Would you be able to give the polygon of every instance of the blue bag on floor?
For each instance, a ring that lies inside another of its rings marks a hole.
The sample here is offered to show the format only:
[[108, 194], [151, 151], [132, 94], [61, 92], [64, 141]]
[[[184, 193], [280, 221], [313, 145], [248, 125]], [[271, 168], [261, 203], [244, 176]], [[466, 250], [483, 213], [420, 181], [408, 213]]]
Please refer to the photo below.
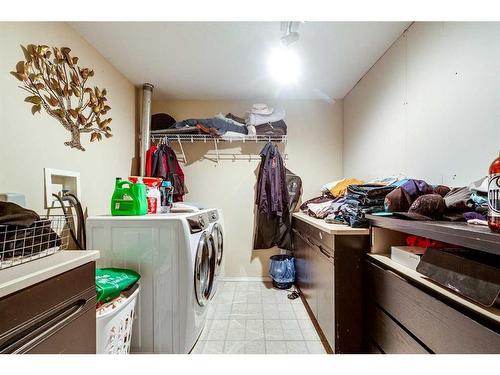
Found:
[[287, 255], [274, 255], [270, 257], [269, 274], [273, 280], [273, 284], [276, 288], [283, 289], [289, 289], [293, 284], [295, 280], [295, 260], [293, 256]]

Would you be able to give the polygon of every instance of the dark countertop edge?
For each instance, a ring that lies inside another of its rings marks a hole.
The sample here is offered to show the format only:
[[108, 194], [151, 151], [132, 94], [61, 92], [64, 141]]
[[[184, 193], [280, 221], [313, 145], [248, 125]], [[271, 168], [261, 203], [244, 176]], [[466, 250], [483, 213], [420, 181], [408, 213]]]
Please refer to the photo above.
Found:
[[370, 222], [370, 226], [374, 226], [424, 237], [489, 253], [497, 255], [500, 255], [500, 234], [492, 232], [486, 227], [478, 227], [467, 224], [463, 222], [433, 221], [420, 221], [400, 219], [392, 217], [387, 217], [372, 215], [365, 215]]

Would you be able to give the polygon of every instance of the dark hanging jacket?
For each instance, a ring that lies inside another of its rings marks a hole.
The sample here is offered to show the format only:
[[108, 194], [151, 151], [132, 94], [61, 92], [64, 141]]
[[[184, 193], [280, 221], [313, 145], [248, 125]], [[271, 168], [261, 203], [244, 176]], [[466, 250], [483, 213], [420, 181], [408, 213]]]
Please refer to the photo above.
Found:
[[286, 183], [285, 170], [283, 160], [276, 146], [271, 143], [267, 143], [262, 150], [260, 154], [261, 158], [261, 162], [257, 185], [256, 201], [258, 212], [270, 215], [282, 216], [288, 205], [289, 199]]
[[184, 174], [179, 164], [174, 151], [169, 147], [165, 145], [160, 145], [151, 158], [151, 177], [160, 177], [171, 182], [173, 189], [173, 201], [178, 202], [183, 201], [183, 196], [188, 193], [184, 180]]
[[267, 249], [277, 246], [282, 249], [292, 250], [291, 231], [291, 214], [295, 209], [300, 196], [301, 188], [302, 184], [300, 178], [289, 171], [285, 169], [282, 158], [277, 148], [273, 145], [268, 143], [261, 152], [261, 162], [256, 189], [256, 207], [255, 211], [256, 221], [253, 249]]

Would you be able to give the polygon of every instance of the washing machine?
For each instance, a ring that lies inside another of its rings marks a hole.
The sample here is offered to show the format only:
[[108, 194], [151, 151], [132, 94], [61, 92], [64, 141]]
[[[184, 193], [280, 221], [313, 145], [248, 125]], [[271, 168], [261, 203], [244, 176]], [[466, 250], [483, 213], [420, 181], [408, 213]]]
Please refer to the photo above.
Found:
[[97, 267], [108, 267], [129, 268], [141, 273], [141, 292], [139, 296], [132, 336], [131, 351], [138, 353], [190, 353], [206, 324], [207, 310], [217, 290], [217, 283], [223, 257], [223, 222], [221, 210], [215, 209], [206, 209], [191, 213], [175, 213], [139, 216], [92, 216], [87, 219], [87, 248], [101, 251]]

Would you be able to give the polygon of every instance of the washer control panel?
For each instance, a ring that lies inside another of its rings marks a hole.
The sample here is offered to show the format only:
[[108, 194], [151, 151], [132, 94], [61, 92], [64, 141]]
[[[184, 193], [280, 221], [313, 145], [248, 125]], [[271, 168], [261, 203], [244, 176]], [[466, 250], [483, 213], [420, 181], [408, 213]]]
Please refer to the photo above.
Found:
[[191, 233], [197, 233], [207, 229], [210, 224], [215, 222], [219, 220], [219, 216], [217, 210], [213, 210], [201, 213], [194, 215], [187, 218], [188, 224], [189, 224]]
[[209, 217], [210, 223], [215, 222], [219, 220], [219, 216], [217, 210], [213, 210], [208, 213]]
[[202, 214], [199, 214], [188, 217], [187, 220], [190, 227], [190, 232], [193, 233], [197, 233], [202, 231], [208, 227], [209, 223], [209, 218], [206, 212]]

